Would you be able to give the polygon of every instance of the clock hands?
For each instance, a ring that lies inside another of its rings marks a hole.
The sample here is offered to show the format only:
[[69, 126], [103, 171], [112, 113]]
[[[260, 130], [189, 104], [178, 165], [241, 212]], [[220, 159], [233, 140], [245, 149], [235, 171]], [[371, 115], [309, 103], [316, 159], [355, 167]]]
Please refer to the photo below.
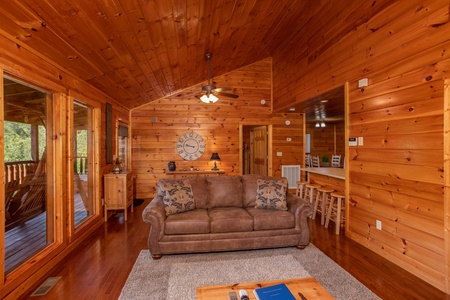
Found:
[[185, 144], [185, 146], [193, 148], [195, 148], [195, 146], [187, 144]]

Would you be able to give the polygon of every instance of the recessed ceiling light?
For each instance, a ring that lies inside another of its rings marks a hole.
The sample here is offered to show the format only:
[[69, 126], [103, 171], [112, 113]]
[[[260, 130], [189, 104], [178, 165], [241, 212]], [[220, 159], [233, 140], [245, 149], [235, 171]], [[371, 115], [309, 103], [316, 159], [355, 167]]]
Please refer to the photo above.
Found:
[[293, 111], [297, 110], [294, 108], [296, 107], [292, 107], [288, 110]]
[[330, 101], [328, 99], [324, 99], [319, 101], [322, 103], [326, 103]]

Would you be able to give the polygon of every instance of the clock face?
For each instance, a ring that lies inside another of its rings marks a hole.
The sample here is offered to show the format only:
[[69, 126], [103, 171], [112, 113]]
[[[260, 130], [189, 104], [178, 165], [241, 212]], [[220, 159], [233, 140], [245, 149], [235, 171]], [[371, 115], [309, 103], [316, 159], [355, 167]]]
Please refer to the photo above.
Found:
[[183, 159], [188, 160], [196, 160], [202, 156], [205, 150], [206, 144], [205, 146], [205, 141], [202, 136], [194, 132], [187, 132], [182, 135], [177, 142], [177, 152]]

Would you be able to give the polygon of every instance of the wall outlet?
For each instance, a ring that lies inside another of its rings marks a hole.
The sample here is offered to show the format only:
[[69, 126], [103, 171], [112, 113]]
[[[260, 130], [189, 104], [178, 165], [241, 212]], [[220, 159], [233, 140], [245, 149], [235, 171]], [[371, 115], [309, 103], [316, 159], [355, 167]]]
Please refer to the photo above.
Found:
[[382, 222], [380, 220], [376, 220], [376, 229], [381, 230], [382, 230]]
[[291, 142], [292, 140], [292, 138], [288, 138], [290, 137], [286, 138], [286, 141]]
[[359, 146], [363, 146], [364, 141], [363, 138], [364, 137], [358, 137], [358, 144]]

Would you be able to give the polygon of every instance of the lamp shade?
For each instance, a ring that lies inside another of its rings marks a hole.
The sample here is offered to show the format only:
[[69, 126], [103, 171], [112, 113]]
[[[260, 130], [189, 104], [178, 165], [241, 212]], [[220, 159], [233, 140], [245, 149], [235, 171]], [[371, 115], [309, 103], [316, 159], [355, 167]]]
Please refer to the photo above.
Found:
[[205, 103], [215, 103], [218, 99], [215, 95], [211, 94], [209, 95], [204, 95], [200, 97], [200, 100]]
[[218, 154], [219, 153], [212, 153], [212, 155], [210, 159], [212, 161], [220, 160], [220, 158]]

